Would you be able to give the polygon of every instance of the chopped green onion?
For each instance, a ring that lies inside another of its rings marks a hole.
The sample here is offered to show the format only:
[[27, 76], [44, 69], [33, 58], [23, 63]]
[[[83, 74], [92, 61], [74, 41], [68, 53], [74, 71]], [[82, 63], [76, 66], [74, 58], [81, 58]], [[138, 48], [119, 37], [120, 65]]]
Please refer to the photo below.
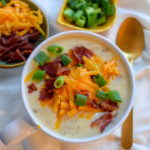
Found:
[[108, 93], [106, 93], [100, 90], [99, 89], [96, 93], [96, 97], [97, 97], [103, 100], [106, 100], [108, 96]]
[[83, 67], [83, 64], [79, 64], [81, 63], [77, 64], [78, 67]]
[[63, 55], [61, 58], [61, 62], [66, 66], [71, 62], [71, 60], [67, 55]]
[[93, 5], [93, 8], [98, 8], [99, 7], [98, 3], [93, 3], [92, 7]]
[[5, 0], [1, 0], [2, 3], [5, 7], [6, 5], [6, 4]]
[[54, 87], [57, 88], [61, 88], [64, 84], [64, 77], [63, 76], [59, 76], [55, 81], [54, 83]]
[[106, 18], [107, 17], [103, 16], [102, 17], [98, 19], [97, 24], [98, 22], [98, 25], [104, 24], [106, 22]]
[[86, 21], [85, 17], [83, 17], [79, 18], [76, 22], [76, 25], [80, 27], [84, 27], [84, 26], [86, 22]]
[[73, 10], [74, 8], [74, 6], [79, 2], [76, 0], [68, 0], [67, 5], [67, 6], [72, 8]]
[[79, 94], [76, 94], [75, 99], [75, 104], [79, 106], [85, 106], [87, 102], [87, 96]]
[[95, 11], [95, 13], [100, 14], [102, 11], [102, 9], [100, 8], [96, 8]]
[[74, 12], [71, 8], [66, 8], [63, 13], [63, 15], [66, 19], [68, 22], [73, 22], [74, 18], [73, 20]]
[[105, 79], [99, 74], [97, 76], [96, 74], [93, 78], [95, 82], [100, 86], [98, 87], [102, 87], [106, 85], [107, 83]]
[[42, 51], [40, 51], [34, 58], [40, 65], [44, 65], [49, 59], [50, 58], [46, 55], [48, 54], [46, 54]]
[[115, 91], [109, 91], [108, 94], [111, 101], [118, 102], [122, 102], [122, 99], [118, 91], [114, 90]]
[[81, 10], [79, 10], [73, 14], [75, 15], [73, 16], [75, 21], [76, 21], [82, 17], [83, 15], [83, 11]]
[[108, 4], [106, 7], [106, 15], [114, 15], [115, 10], [115, 6], [112, 4]]
[[97, 13], [96, 13], [94, 8], [92, 7], [87, 7], [85, 10], [87, 17], [87, 25], [88, 27], [92, 27], [94, 23], [95, 24], [97, 21]]
[[77, 11], [77, 9], [82, 9], [86, 4], [86, 2], [81, 2], [83, 3], [79, 3], [74, 6], [74, 7]]
[[52, 45], [48, 47], [47, 50], [51, 53], [55, 55], [60, 55], [63, 51], [64, 50], [63, 47], [55, 45]]
[[36, 81], [42, 81], [43, 80], [45, 75], [45, 71], [39, 70], [37, 70], [33, 75], [32, 79]]

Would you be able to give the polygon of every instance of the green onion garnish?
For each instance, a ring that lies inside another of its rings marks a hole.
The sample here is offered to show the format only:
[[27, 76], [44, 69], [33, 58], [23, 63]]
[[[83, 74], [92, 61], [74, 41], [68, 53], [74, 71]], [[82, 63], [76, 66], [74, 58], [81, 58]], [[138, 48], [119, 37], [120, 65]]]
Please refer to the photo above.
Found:
[[87, 101], [87, 96], [79, 94], [76, 94], [75, 99], [75, 104], [79, 106], [85, 106]]
[[106, 8], [105, 12], [106, 10], [106, 15], [114, 15], [115, 10], [115, 6], [112, 4], [107, 4]]
[[108, 93], [106, 93], [100, 90], [99, 89], [96, 93], [96, 97], [97, 97], [103, 100], [106, 100], [108, 96]]
[[118, 102], [122, 102], [122, 99], [118, 91], [114, 90], [115, 91], [109, 91], [108, 94], [111, 101]]
[[43, 80], [45, 75], [45, 71], [39, 70], [37, 70], [34, 74], [32, 78], [33, 80], [38, 81], [42, 81]]
[[57, 88], [61, 88], [64, 84], [64, 77], [63, 76], [59, 76], [55, 81], [54, 83], [54, 87]]
[[103, 24], [106, 22], [106, 16], [103, 16], [99, 18], [97, 22], [99, 26], [100, 25]]
[[48, 54], [46, 54], [42, 51], [40, 51], [34, 58], [40, 65], [44, 65], [49, 59], [50, 58], [46, 55]]
[[5, 7], [6, 5], [6, 4], [5, 0], [1, 0], [2, 3]]
[[74, 11], [70, 8], [66, 8], [63, 13], [63, 15], [66, 19], [68, 22], [73, 22], [74, 18], [73, 19], [74, 13]]
[[63, 51], [64, 50], [63, 47], [55, 45], [52, 45], [48, 47], [47, 50], [51, 53], [57, 56], [58, 55], [60, 55]]
[[83, 67], [83, 64], [79, 64], [81, 63], [77, 64], [77, 67]]
[[100, 86], [98, 87], [102, 87], [106, 85], [107, 83], [105, 79], [99, 74], [97, 76], [96, 74], [93, 78], [95, 82]]
[[84, 26], [86, 22], [86, 19], [83, 15], [82, 17], [76, 20], [76, 25], [80, 27], [84, 27]]
[[73, 17], [74, 17], [75, 22], [76, 21], [82, 17], [83, 15], [83, 11], [81, 10], [79, 10], [75, 12]]
[[66, 66], [71, 62], [71, 60], [67, 55], [63, 55], [61, 58], [61, 62]]

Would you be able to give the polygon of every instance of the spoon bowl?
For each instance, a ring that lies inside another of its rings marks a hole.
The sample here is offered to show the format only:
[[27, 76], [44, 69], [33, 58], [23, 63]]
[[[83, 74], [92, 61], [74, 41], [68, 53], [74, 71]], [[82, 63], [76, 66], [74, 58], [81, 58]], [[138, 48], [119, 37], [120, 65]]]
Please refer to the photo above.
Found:
[[139, 21], [137, 19], [133, 18], [129, 18], [125, 20], [121, 26], [118, 33], [116, 43], [118, 46], [119, 47], [120, 47], [127, 57], [129, 61], [134, 60], [140, 56], [141, 55], [144, 48], [144, 37], [143, 28]]

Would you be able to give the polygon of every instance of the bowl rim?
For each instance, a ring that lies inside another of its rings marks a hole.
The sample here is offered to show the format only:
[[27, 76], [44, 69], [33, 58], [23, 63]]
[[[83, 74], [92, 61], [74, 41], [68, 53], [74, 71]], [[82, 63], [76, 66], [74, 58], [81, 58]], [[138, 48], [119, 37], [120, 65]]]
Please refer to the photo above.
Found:
[[[41, 127], [40, 129], [47, 134], [52, 137], [58, 140], [70, 143], [84, 143], [94, 141], [102, 138], [106, 136], [111, 133], [123, 123], [127, 117], [133, 105], [134, 99], [135, 82], [133, 72], [129, 63], [126, 57], [117, 45], [113, 44], [110, 40], [106, 38], [101, 35], [98, 35], [98, 34], [86, 31], [69, 31], [65, 32], [62, 32], [54, 35], [50, 37], [39, 45], [29, 57], [23, 69], [21, 79], [21, 94], [23, 102], [28, 114], [35, 124], [36, 125]], [[98, 38], [103, 42], [108, 45], [117, 53], [118, 53], [125, 63], [128, 70], [131, 83], [131, 95], [129, 105], [127, 109], [120, 120], [111, 128], [109, 129], [105, 132], [101, 134], [91, 137], [84, 138], [80, 139], [75, 139], [62, 136], [44, 126], [36, 117], [29, 106], [27, 98], [25, 92], [24, 88], [25, 84], [24, 81], [26, 74], [25, 75], [27, 68], [32, 60], [37, 51], [39, 51], [41, 47], [43, 47], [45, 44], [53, 39], [57, 38], [57, 37], [66, 35], [67, 36], [69, 34], [83, 34], [93, 36]]]
[[[43, 9], [42, 8], [42, 7], [38, 5], [34, 2], [32, 1], [26, 0], [27, 3], [30, 4], [34, 5], [36, 8], [40, 9], [41, 13], [42, 11], [43, 17], [44, 19], [45, 17], [46, 28], [47, 32], [44, 38], [45, 39], [47, 39], [49, 36], [50, 32], [49, 23], [48, 16], [45, 10]], [[6, 65], [4, 64], [0, 64], [0, 68], [6, 68], [4, 69], [15, 68], [21, 66], [25, 64], [27, 60], [17, 63], [14, 63]], [[33, 52], [35, 50], [34, 48]]]

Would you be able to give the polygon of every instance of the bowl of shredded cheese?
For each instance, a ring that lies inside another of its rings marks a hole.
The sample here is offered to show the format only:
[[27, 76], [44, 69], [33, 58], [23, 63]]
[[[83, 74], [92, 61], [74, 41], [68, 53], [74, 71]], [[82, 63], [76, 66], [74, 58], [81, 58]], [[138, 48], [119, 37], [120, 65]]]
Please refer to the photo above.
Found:
[[14, 0], [4, 1], [4, 0], [0, 2], [0, 55], [0, 67], [3, 68], [11, 68], [23, 65], [25, 63], [29, 56], [37, 45], [38, 45], [47, 38], [48, 38], [49, 32], [48, 20], [46, 16], [42, 10], [36, 5], [32, 2], [27, 0]]

